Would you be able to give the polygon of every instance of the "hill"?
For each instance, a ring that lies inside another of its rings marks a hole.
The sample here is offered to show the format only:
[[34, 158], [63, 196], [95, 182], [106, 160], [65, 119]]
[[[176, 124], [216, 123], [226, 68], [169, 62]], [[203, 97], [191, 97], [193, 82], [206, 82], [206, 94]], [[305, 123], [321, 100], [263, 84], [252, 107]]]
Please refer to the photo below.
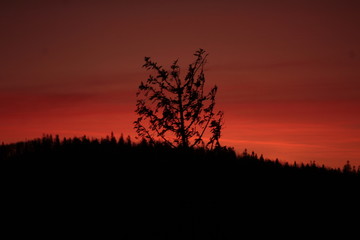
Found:
[[[103, 237], [111, 233], [122, 239], [238, 239], [246, 233], [258, 238], [266, 231], [267, 235], [280, 235], [285, 233], [283, 228], [299, 234], [306, 234], [323, 223], [330, 231], [344, 223], [351, 229], [352, 224], [356, 223], [351, 216], [356, 216], [358, 209], [360, 173], [345, 166], [343, 170], [320, 167], [314, 165], [290, 165], [260, 158], [254, 153], [250, 154], [246, 152], [237, 156], [232, 148], [224, 148], [212, 150], [198, 149], [176, 149], [160, 144], [149, 144], [145, 141], [135, 144], [129, 139], [109, 137], [100, 140], [84, 138], [61, 139], [57, 136], [45, 136], [40, 139], [1, 146], [0, 151], [3, 192], [8, 222], [16, 222], [15, 226], [21, 226], [31, 233], [44, 234], [47, 230], [65, 236], [74, 230], [79, 234], [89, 233]], [[262, 231], [251, 231], [252, 227]]]

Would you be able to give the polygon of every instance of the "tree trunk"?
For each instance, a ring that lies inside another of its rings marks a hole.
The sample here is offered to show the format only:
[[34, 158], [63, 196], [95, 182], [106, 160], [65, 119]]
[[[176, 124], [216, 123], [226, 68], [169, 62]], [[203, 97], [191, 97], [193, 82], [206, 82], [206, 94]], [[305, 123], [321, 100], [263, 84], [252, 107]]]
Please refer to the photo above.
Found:
[[179, 106], [180, 120], [180, 128], [181, 142], [181, 146], [186, 148], [187, 146], [188, 148], [188, 140], [185, 131], [185, 126], [184, 113], [182, 101], [182, 96], [183, 92], [181, 88], [179, 88], [178, 95]]

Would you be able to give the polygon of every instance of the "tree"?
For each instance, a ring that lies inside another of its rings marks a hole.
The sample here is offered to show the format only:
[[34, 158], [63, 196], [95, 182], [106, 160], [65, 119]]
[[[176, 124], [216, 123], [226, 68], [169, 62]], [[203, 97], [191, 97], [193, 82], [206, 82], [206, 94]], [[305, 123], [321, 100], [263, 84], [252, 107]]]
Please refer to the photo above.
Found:
[[143, 67], [156, 73], [156, 75], [150, 75], [146, 82], [141, 82], [138, 89], [137, 96], [138, 98], [135, 111], [139, 117], [134, 122], [135, 128], [139, 136], [143, 138], [147, 138], [151, 142], [158, 141], [162, 141], [173, 147], [192, 147], [200, 145], [205, 146], [204, 135], [208, 128], [210, 134], [206, 146], [211, 148], [220, 146], [219, 139], [221, 134], [223, 115], [222, 111], [215, 112], [215, 99], [217, 91], [217, 86], [212, 87], [207, 94], [204, 89], [205, 81], [204, 68], [208, 55], [203, 49], [199, 49], [194, 53], [195, 59], [189, 66], [186, 74], [183, 79], [180, 75], [180, 67], [177, 60], [174, 61], [169, 70], [165, 70], [162, 66], [151, 60], [150, 57], [145, 57], [145, 63]]
[[344, 173], [348, 173], [352, 172], [352, 167], [350, 163], [350, 161], [347, 161], [345, 165], [343, 167], [343, 171]]

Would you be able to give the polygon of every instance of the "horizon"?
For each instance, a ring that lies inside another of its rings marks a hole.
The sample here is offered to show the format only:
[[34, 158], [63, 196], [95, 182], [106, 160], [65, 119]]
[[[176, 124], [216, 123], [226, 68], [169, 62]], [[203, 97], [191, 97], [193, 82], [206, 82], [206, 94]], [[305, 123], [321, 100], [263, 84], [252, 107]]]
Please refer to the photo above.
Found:
[[223, 110], [225, 123], [220, 142], [240, 153], [246, 149], [268, 158], [293, 163], [310, 162], [335, 168], [343, 167], [347, 161], [356, 166], [360, 164], [360, 33], [357, 29], [360, 23], [360, 1], [312, 1], [290, 2], [257, 0], [253, 1], [185, 1], [178, 3], [167, 1], [138, 2], [90, 1], [86, 4], [80, 1], [42, 1], [0, 2], [0, 19], [3, 37], [0, 42], [0, 142], [11, 143], [39, 138], [46, 134], [59, 135], [63, 137], [85, 136], [100, 138], [113, 132], [118, 138], [121, 133], [134, 139], [136, 134], [132, 124], [135, 119], [136, 92], [140, 81], [145, 81], [149, 73], [142, 66], [146, 55], [161, 65], [169, 67], [173, 60], [179, 59], [180, 66], [185, 69], [192, 60], [194, 51], [200, 47], [209, 52], [208, 62], [205, 69], [206, 87], [210, 88], [215, 84], [219, 87], [216, 103], [216, 110]]
[[[76, 139], [83, 139], [84, 137], [92, 141], [101, 141], [105, 139], [109, 139], [113, 136], [118, 143], [122, 137], [125, 141], [130, 138], [131, 143], [136, 145], [137, 144], [141, 144], [142, 141], [147, 139], [137, 137], [136, 135], [133, 139], [130, 135], [118, 134], [112, 133], [101, 136], [95, 137], [97, 136], [90, 136], [85, 134], [83, 135], [74, 135], [72, 136], [68, 135], [50, 134], [45, 134], [45, 133], [40, 136], [33, 138], [29, 139], [25, 138], [24, 140], [5, 143], [5, 142], [0, 143], [3, 145], [14, 145], [19, 143], [23, 143], [40, 140], [44, 138], [52, 137], [53, 139], [58, 138], [61, 142], [65, 140]], [[266, 161], [270, 161], [274, 162], [277, 161], [281, 164], [288, 164], [291, 166], [296, 166], [294, 165], [300, 166], [301, 164], [319, 167], [325, 167], [325, 168], [337, 170], [337, 169], [342, 170], [345, 165], [349, 164], [356, 169], [360, 167], [360, 165], [354, 165], [348, 160], [344, 161], [343, 166], [332, 166], [324, 164], [321, 164], [313, 160], [305, 161], [304, 160], [300, 161], [295, 161], [291, 162], [286, 159], [280, 159], [276, 157], [271, 157], [265, 156], [261, 153], [259, 153], [251, 149], [246, 148], [242, 149], [238, 149], [233, 146], [225, 145], [220, 146], [228, 148], [233, 149], [237, 156], [240, 157], [246, 152], [250, 155], [255, 154], [253, 155], [259, 158], [262, 157]], [[200, 148], [204, 148], [200, 146], [196, 146], [194, 147], [190, 147], [195, 149]], [[222, 143], [223, 142], [227, 142], [229, 140], [223, 139]], [[159, 143], [165, 143], [160, 140]]]

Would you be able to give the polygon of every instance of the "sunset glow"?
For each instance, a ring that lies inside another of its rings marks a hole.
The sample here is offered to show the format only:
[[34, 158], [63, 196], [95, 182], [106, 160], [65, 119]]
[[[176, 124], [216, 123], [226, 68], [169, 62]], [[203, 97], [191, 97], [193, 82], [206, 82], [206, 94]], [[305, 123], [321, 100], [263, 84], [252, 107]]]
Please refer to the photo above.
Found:
[[342, 167], [348, 159], [355, 166], [360, 165], [360, 52], [360, 1], [333, 1], [271, 1], [260, 0], [250, 1], [94, 1], [9, 1], [0, 3], [0, 127], [0, 142], [9, 143], [40, 137], [44, 134], [59, 134], [62, 138], [75, 136], [104, 137], [112, 132], [118, 137], [122, 134], [135, 138], [133, 123], [135, 117], [136, 91], [141, 80], [145, 80], [149, 73], [141, 67], [145, 56], [149, 56], [163, 66], [170, 66], [172, 61], [179, 58], [179, 64], [186, 69], [196, 48], [204, 48], [209, 54], [205, 76], [209, 88], [215, 84], [219, 87], [217, 98], [217, 109], [225, 111], [225, 122], [221, 144], [234, 147], [240, 154], [245, 148], [267, 158], [290, 162], [307, 163], [311, 161], [331, 167]]

